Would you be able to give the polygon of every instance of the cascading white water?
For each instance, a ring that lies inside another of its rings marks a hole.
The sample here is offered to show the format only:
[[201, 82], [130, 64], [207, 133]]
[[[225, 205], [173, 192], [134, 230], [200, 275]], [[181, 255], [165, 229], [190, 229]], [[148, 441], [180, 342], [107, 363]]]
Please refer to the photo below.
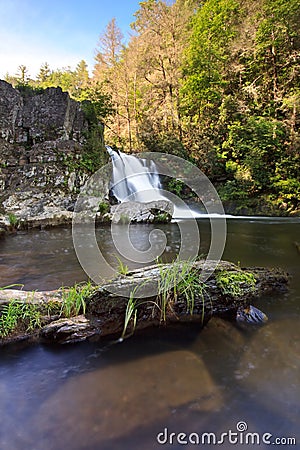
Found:
[[[146, 160], [112, 150], [110, 147], [106, 147], [112, 159], [113, 168], [112, 187], [112, 194], [121, 202], [131, 201], [148, 202], [158, 200], [166, 200], [171, 201], [161, 191], [162, 188], [156, 166], [154, 162]], [[174, 204], [174, 208], [173, 219], [181, 219], [188, 218], [199, 217], [203, 214], [192, 210], [187, 206], [185, 207]]]
[[114, 196], [121, 202], [131, 200], [142, 202], [146, 202], [154, 200], [163, 199], [167, 199], [160, 194], [161, 185], [154, 161], [149, 162], [143, 159], [137, 158], [132, 155], [128, 155], [121, 152], [117, 152], [108, 147], [106, 148], [112, 159], [113, 168], [112, 191]]

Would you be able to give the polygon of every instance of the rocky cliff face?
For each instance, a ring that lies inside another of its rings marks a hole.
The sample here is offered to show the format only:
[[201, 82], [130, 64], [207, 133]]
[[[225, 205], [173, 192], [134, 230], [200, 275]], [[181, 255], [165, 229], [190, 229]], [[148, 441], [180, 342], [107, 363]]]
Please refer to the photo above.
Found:
[[[4, 81], [0, 81], [0, 207], [4, 214], [12, 213], [20, 219], [34, 226], [37, 222], [52, 225], [71, 220], [73, 207], [78, 193], [89, 174], [80, 166], [80, 162], [90, 125], [80, 105], [59, 88], [49, 88], [40, 92], [28, 91], [20, 92]], [[100, 135], [99, 146], [99, 152], [104, 151], [103, 140]], [[106, 191], [102, 193], [103, 197], [108, 193], [108, 185]]]

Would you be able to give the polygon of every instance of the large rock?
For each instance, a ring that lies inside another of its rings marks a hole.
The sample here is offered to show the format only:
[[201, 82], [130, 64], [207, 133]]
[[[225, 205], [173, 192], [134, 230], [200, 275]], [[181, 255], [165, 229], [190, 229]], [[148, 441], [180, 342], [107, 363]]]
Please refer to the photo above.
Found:
[[81, 141], [83, 138], [83, 134], [88, 128], [88, 122], [78, 103], [70, 98], [67, 92], [63, 92], [61, 88], [48, 88], [40, 92], [30, 91], [25, 91], [23, 95], [15, 89], [7, 82], [0, 80], [0, 136], [8, 142], [13, 143], [27, 144], [31, 145], [35, 143], [40, 142], [59, 139]]
[[120, 223], [152, 223], [169, 222], [172, 218], [173, 213], [174, 209], [174, 205], [167, 200], [158, 200], [150, 202], [145, 203], [137, 202], [125, 202], [111, 207], [111, 216], [112, 222], [117, 224]]
[[[36, 226], [40, 220], [43, 225], [55, 225], [70, 221], [72, 217], [72, 211], [79, 192], [90, 173], [79, 164], [87, 142], [86, 138], [90, 125], [79, 103], [69, 97], [68, 93], [64, 92], [59, 88], [50, 88], [40, 91], [25, 90], [20, 92], [4, 81], [0, 80], [0, 207], [3, 213], [16, 215], [21, 221]], [[108, 195], [108, 181], [100, 196], [100, 200]], [[99, 135], [99, 151], [104, 150], [103, 136]]]

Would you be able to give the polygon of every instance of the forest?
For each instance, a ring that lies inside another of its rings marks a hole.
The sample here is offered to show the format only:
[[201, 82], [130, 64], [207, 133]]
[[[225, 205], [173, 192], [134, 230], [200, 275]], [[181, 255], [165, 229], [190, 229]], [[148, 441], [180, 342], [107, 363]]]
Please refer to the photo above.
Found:
[[[91, 75], [84, 60], [80, 61], [74, 71], [69, 68], [51, 69], [47, 63], [43, 63], [36, 78], [32, 79], [26, 66], [20, 65], [17, 75], [6, 74], [6, 80], [21, 90], [42, 89], [53, 86], [59, 86], [84, 105], [87, 111], [105, 125], [105, 140], [107, 144], [129, 152], [156, 151], [175, 154], [196, 164], [214, 183], [222, 200], [228, 205], [234, 205], [235, 211], [254, 211], [268, 214], [287, 215], [300, 213], [300, 5], [298, 0], [178, 0], [171, 2], [160, 0], [141, 1], [134, 17], [130, 39], [125, 39], [114, 17], [100, 35], [95, 54], [95, 63]], [[180, 193], [181, 186], [179, 182], [174, 188]]]

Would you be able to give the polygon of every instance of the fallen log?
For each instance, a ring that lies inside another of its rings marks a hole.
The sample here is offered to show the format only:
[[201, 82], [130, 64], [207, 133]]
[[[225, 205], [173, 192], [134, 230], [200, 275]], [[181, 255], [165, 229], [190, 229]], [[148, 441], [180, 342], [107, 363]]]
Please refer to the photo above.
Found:
[[[168, 264], [135, 270], [97, 288], [84, 301], [84, 311], [74, 317], [63, 317], [62, 311], [63, 299], [62, 290], [42, 292], [27, 292], [20, 290], [0, 290], [0, 306], [7, 305], [13, 300], [35, 305], [41, 313], [41, 327], [30, 331], [21, 328], [10, 334], [1, 338], [0, 344], [4, 344], [22, 339], [38, 340], [44, 342], [70, 343], [84, 340], [88, 338], [109, 336], [113, 338], [127, 337], [133, 333], [135, 329], [140, 330], [147, 327], [183, 323], [198, 322], [201, 329], [212, 316], [235, 316], [239, 308], [249, 306], [255, 298], [275, 292], [286, 292], [289, 276], [281, 269], [255, 268], [242, 268], [225, 261], [220, 262], [208, 280], [202, 282], [201, 277], [204, 261], [198, 261], [190, 266], [188, 271], [181, 265]], [[55, 314], [50, 313], [53, 303], [56, 309]], [[139, 296], [141, 287], [144, 292]]]

